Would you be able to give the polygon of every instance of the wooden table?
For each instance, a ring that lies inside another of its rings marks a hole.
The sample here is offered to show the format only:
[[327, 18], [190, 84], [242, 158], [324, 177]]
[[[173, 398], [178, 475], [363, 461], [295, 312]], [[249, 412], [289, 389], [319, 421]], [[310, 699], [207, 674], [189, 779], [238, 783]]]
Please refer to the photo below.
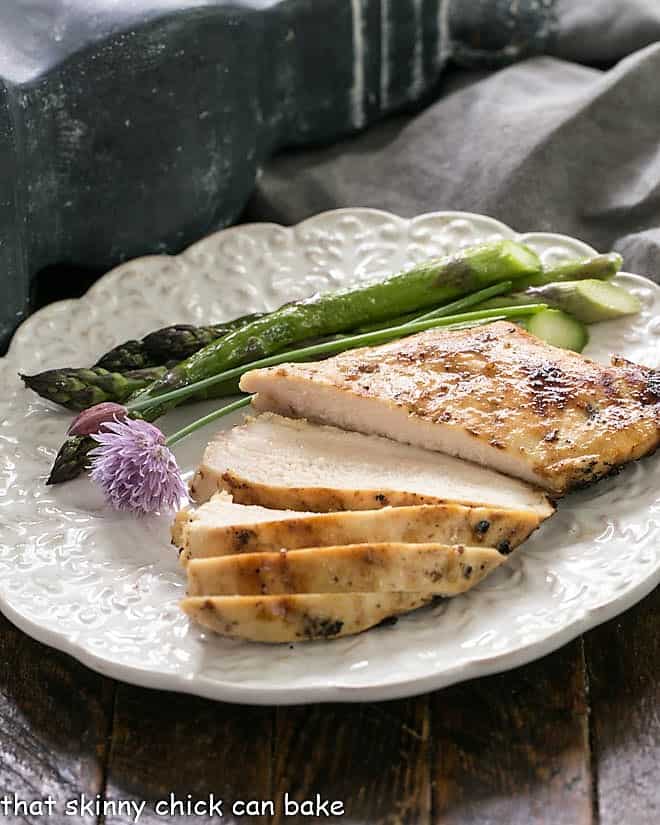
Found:
[[[93, 813], [75, 817], [65, 816], [65, 803], [83, 793], [92, 799], [148, 801], [140, 823], [304, 823], [330, 821], [358, 824], [463, 825], [658, 825], [660, 815], [660, 589], [635, 608], [544, 659], [505, 674], [477, 680], [416, 698], [382, 703], [269, 708], [236, 706], [129, 686], [95, 674], [72, 659], [31, 640], [4, 619], [0, 619], [0, 793], [26, 800], [54, 798], [53, 816], [2, 816], [0, 821], [64, 824], [104, 822]], [[344, 803], [344, 817], [232, 816], [230, 804], [238, 800], [280, 800], [285, 792], [297, 800], [320, 797]], [[223, 798], [223, 816], [157, 816], [153, 804], [173, 792], [178, 800]], [[105, 816], [106, 824], [134, 822], [133, 816], [125, 811]]]
[[[14, 795], [23, 802], [53, 798], [52, 816], [0, 814], [0, 822], [45, 823], [56, 825], [133, 823], [132, 814], [66, 816], [66, 803], [83, 795], [92, 800], [148, 802], [139, 823], [309, 823], [322, 821], [372, 825], [659, 825], [660, 815], [660, 589], [633, 609], [544, 659], [502, 675], [480, 679], [409, 700], [357, 705], [322, 705], [285, 708], [243, 707], [133, 687], [100, 676], [68, 657], [33, 641], [0, 616], [0, 799]], [[285, 792], [297, 800], [320, 797], [344, 803], [344, 817], [232, 816], [231, 804], [237, 800], [281, 800]], [[208, 800], [210, 793], [224, 800], [223, 816], [157, 816], [153, 804], [172, 793], [179, 801]], [[88, 285], [83, 272], [54, 288], [53, 277], [37, 289], [37, 304], [79, 293]]]

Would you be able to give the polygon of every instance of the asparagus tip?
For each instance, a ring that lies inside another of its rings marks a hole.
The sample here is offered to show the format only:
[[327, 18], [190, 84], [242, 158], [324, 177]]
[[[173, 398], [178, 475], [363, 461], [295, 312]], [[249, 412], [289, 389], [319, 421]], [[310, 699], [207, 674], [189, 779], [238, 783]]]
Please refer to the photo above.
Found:
[[34, 374], [17, 373], [27, 388], [41, 395], [47, 392], [50, 382], [51, 377], [54, 371], [47, 371]]
[[38, 378], [39, 374], [31, 375], [26, 374], [19, 372], [18, 375], [21, 380], [22, 380], [26, 387], [32, 389], [36, 378]]
[[73, 479], [80, 475], [87, 467], [87, 454], [94, 445], [94, 439], [89, 436], [72, 435], [66, 438], [56, 457], [46, 484], [51, 485], [62, 483]]
[[45, 483], [49, 486], [65, 482], [76, 476], [69, 475], [68, 468], [61, 459], [61, 457], [59, 453], [54, 462], [49, 475]]
[[61, 459], [61, 451], [59, 452], [52, 466], [48, 477], [46, 481], [46, 485], [54, 485], [67, 480], [66, 478], [62, 476], [63, 466]]
[[26, 388], [32, 391], [41, 397], [65, 407], [75, 408], [76, 407], [62, 401], [63, 377], [65, 370], [48, 370], [46, 371], [29, 375], [28, 374], [18, 373]]

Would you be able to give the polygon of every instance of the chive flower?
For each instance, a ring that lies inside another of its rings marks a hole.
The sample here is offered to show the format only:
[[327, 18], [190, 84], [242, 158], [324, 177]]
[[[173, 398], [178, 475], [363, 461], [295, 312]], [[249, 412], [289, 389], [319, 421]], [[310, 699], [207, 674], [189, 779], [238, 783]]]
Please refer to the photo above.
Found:
[[114, 509], [142, 514], [173, 511], [179, 507], [182, 499], [186, 498], [186, 489], [174, 456], [167, 445], [164, 434], [154, 425], [145, 421], [126, 418], [122, 420], [104, 421], [99, 431], [90, 435], [100, 445], [90, 450], [92, 480], [100, 486], [109, 502]]

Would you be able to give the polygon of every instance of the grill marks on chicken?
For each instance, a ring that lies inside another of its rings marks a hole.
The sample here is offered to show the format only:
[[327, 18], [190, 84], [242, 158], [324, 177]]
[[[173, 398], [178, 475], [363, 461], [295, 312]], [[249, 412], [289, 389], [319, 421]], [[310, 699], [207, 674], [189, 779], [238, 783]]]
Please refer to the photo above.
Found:
[[[266, 413], [219, 435], [209, 444], [190, 488], [198, 502], [212, 500], [193, 511], [182, 511], [175, 520], [172, 538], [181, 548], [188, 575], [189, 595], [180, 606], [196, 622], [223, 634], [262, 642], [280, 642], [331, 638], [356, 633], [429, 602], [434, 595], [453, 596], [470, 589], [504, 561], [507, 554], [554, 511], [545, 494], [537, 488], [470, 463], [385, 439]], [[215, 495], [218, 490], [231, 491], [234, 501], [225, 494]], [[286, 550], [275, 546], [282, 539]]]
[[655, 450], [660, 440], [660, 373], [615, 357], [610, 367], [601, 366], [577, 354], [550, 346], [509, 322], [498, 322], [488, 326], [449, 331], [436, 329], [377, 347], [350, 351], [319, 363], [291, 364], [246, 373], [240, 384], [244, 391], [258, 394], [253, 404], [259, 410], [267, 410], [381, 436], [458, 457], [540, 485], [557, 496], [594, 481]]
[[190, 560], [187, 568], [189, 596], [252, 595], [270, 595], [304, 593], [369, 593], [416, 592], [447, 596], [454, 596], [466, 591], [477, 584], [506, 559], [494, 548], [422, 543], [385, 542], [309, 548], [294, 551], [266, 552]]
[[178, 514], [172, 533], [187, 566], [189, 593], [181, 608], [198, 623], [225, 635], [269, 643], [329, 639], [358, 632], [428, 603], [436, 595], [452, 596], [468, 590], [505, 560], [505, 555], [554, 511], [541, 486], [556, 496], [597, 479], [656, 449], [660, 438], [660, 373], [617, 358], [606, 368], [570, 352], [555, 349], [507, 322], [457, 331], [434, 330], [383, 346], [344, 353], [324, 362], [286, 365], [247, 373], [241, 388], [257, 395], [253, 403], [264, 414], [220, 435], [208, 446], [191, 488], [201, 507]]
[[505, 554], [523, 542], [539, 525], [541, 517], [529, 510], [516, 510], [446, 504], [413, 506], [329, 513], [298, 512], [237, 504], [226, 493], [220, 493], [198, 508], [182, 510], [177, 514], [172, 529], [172, 541], [181, 549], [180, 558], [184, 565], [191, 559], [232, 555], [238, 553], [272, 552], [322, 546], [359, 544], [367, 542], [437, 543], [494, 547]]
[[257, 642], [278, 643], [333, 639], [361, 632], [403, 613], [414, 610], [432, 601], [433, 596], [419, 593], [333, 593], [329, 594], [298, 594], [255, 596], [192, 596], [182, 600], [181, 609], [192, 619], [203, 626], [223, 635]]

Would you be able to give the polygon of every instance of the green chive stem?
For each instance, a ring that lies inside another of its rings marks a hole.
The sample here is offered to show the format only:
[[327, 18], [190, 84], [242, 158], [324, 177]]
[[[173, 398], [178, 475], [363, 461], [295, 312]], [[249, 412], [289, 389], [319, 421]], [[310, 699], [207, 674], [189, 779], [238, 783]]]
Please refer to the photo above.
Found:
[[425, 321], [434, 318], [446, 317], [455, 313], [460, 313], [467, 309], [493, 297], [510, 292], [514, 285], [512, 281], [504, 281], [465, 296], [438, 308], [425, 313], [415, 318], [414, 322]]
[[205, 416], [198, 419], [167, 437], [165, 443], [167, 446], [171, 446], [194, 432], [198, 429], [214, 421], [246, 406], [250, 403], [252, 396], [245, 396], [212, 412]]

